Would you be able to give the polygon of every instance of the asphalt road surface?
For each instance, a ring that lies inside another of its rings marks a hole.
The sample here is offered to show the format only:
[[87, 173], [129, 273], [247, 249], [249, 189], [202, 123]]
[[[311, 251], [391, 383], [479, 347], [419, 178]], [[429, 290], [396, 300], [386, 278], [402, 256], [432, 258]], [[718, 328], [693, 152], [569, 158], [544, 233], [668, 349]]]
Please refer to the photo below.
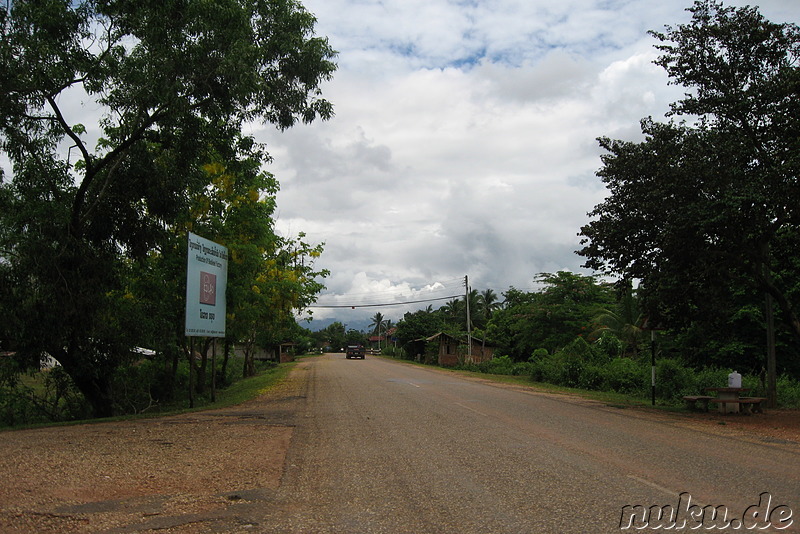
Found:
[[675, 418], [465, 378], [457, 374], [375, 358], [348, 361], [343, 354], [330, 354], [300, 362], [296, 372], [305, 375], [291, 401], [294, 432], [281, 487], [259, 504], [259, 519], [252, 527], [262, 532], [401, 533], [589, 533], [646, 531], [691, 532], [797, 532], [800, 525], [800, 450], [796, 444], [775, 442], [687, 425]]

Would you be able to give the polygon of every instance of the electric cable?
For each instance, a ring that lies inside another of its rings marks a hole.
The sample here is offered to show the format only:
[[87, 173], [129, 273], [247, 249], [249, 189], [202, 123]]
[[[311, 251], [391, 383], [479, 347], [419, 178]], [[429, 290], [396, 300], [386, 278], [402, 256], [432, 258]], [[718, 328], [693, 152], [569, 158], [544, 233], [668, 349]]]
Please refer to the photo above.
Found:
[[318, 305], [314, 304], [306, 306], [306, 308], [323, 308], [327, 309], [340, 308], [353, 308], [351, 309], [370, 307], [382, 307], [397, 306], [445, 300], [449, 299], [462, 297], [464, 295], [452, 295], [450, 296], [417, 300], [401, 302], [385, 303], [361, 304], [339, 305]]

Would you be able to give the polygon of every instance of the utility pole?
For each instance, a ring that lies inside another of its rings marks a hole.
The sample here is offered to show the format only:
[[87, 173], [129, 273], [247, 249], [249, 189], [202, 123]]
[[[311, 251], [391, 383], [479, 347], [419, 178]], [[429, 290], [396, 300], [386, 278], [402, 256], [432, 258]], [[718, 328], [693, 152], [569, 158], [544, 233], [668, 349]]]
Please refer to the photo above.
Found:
[[468, 279], [468, 275], [465, 275], [465, 293], [466, 315], [466, 324], [468, 343], [468, 359], [471, 363], [472, 359], [472, 353], [471, 330], [471, 326], [469, 300], [469, 295], [470, 291]]
[[767, 404], [769, 408], [777, 408], [777, 386], [776, 357], [773, 304], [772, 297], [769, 293], [765, 293], [765, 307], [767, 342]]
[[655, 332], [655, 328], [651, 332], [651, 403], [654, 407], [656, 403], [656, 349]]
[[[765, 291], [765, 313], [767, 345], [767, 406], [771, 408], [777, 407], [777, 383], [776, 360], [775, 337], [773, 303], [773, 298], [768, 291]], [[768, 245], [762, 245], [765, 259], [763, 266], [763, 277], [766, 284], [771, 284], [770, 257], [770, 253]]]

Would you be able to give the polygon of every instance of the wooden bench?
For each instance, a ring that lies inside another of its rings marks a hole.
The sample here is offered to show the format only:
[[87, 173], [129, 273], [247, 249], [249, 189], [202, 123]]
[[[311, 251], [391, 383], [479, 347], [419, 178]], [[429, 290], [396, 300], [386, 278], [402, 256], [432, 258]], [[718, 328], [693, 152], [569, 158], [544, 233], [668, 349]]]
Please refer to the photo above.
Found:
[[763, 413], [762, 403], [767, 400], [766, 398], [750, 397], [741, 397], [739, 400], [744, 402], [751, 407], [752, 413]]
[[692, 410], [697, 410], [697, 403], [699, 402], [703, 411], [708, 411], [708, 402], [715, 397], [698, 395], [699, 396], [683, 396], [683, 400], [687, 402], [687, 407]]
[[747, 414], [756, 413], [764, 413], [761, 404], [766, 398], [742, 397], [738, 399], [720, 399], [715, 397], [708, 400], [708, 402], [711, 402], [721, 404], [724, 413], [728, 404], [739, 404], [741, 412]]

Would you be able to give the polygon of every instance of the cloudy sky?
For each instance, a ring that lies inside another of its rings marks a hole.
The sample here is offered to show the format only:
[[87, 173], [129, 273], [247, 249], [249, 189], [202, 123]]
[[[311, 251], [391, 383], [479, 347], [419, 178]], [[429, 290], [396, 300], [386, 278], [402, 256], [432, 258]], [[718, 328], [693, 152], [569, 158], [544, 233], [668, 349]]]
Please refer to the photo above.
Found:
[[[387, 304], [462, 294], [465, 274], [474, 289], [533, 289], [536, 273], [566, 270], [583, 273], [577, 233], [588, 220], [587, 213], [604, 198], [605, 190], [595, 174], [600, 165], [597, 136], [639, 140], [639, 120], [649, 115], [662, 120], [670, 102], [679, 98], [683, 90], [669, 85], [662, 69], [654, 65], [656, 41], [646, 32], [689, 21], [689, 0], [303, 0], [303, 5], [318, 18], [317, 30], [339, 53], [335, 79], [323, 87], [325, 96], [334, 103], [336, 116], [328, 122], [299, 126], [285, 132], [256, 128], [252, 133], [267, 144], [275, 162], [268, 168], [280, 181], [278, 229], [286, 236], [304, 232], [312, 243], [325, 242], [325, 252], [316, 265], [332, 272], [317, 303], [328, 305]], [[378, 312], [397, 322], [404, 312], [431, 304], [437, 309], [444, 300], [407, 306], [314, 308], [313, 330], [334, 318], [361, 328], [360, 322]], [[800, 22], [800, 3], [796, 0], [761, 0], [761, 13], [774, 22]]]

